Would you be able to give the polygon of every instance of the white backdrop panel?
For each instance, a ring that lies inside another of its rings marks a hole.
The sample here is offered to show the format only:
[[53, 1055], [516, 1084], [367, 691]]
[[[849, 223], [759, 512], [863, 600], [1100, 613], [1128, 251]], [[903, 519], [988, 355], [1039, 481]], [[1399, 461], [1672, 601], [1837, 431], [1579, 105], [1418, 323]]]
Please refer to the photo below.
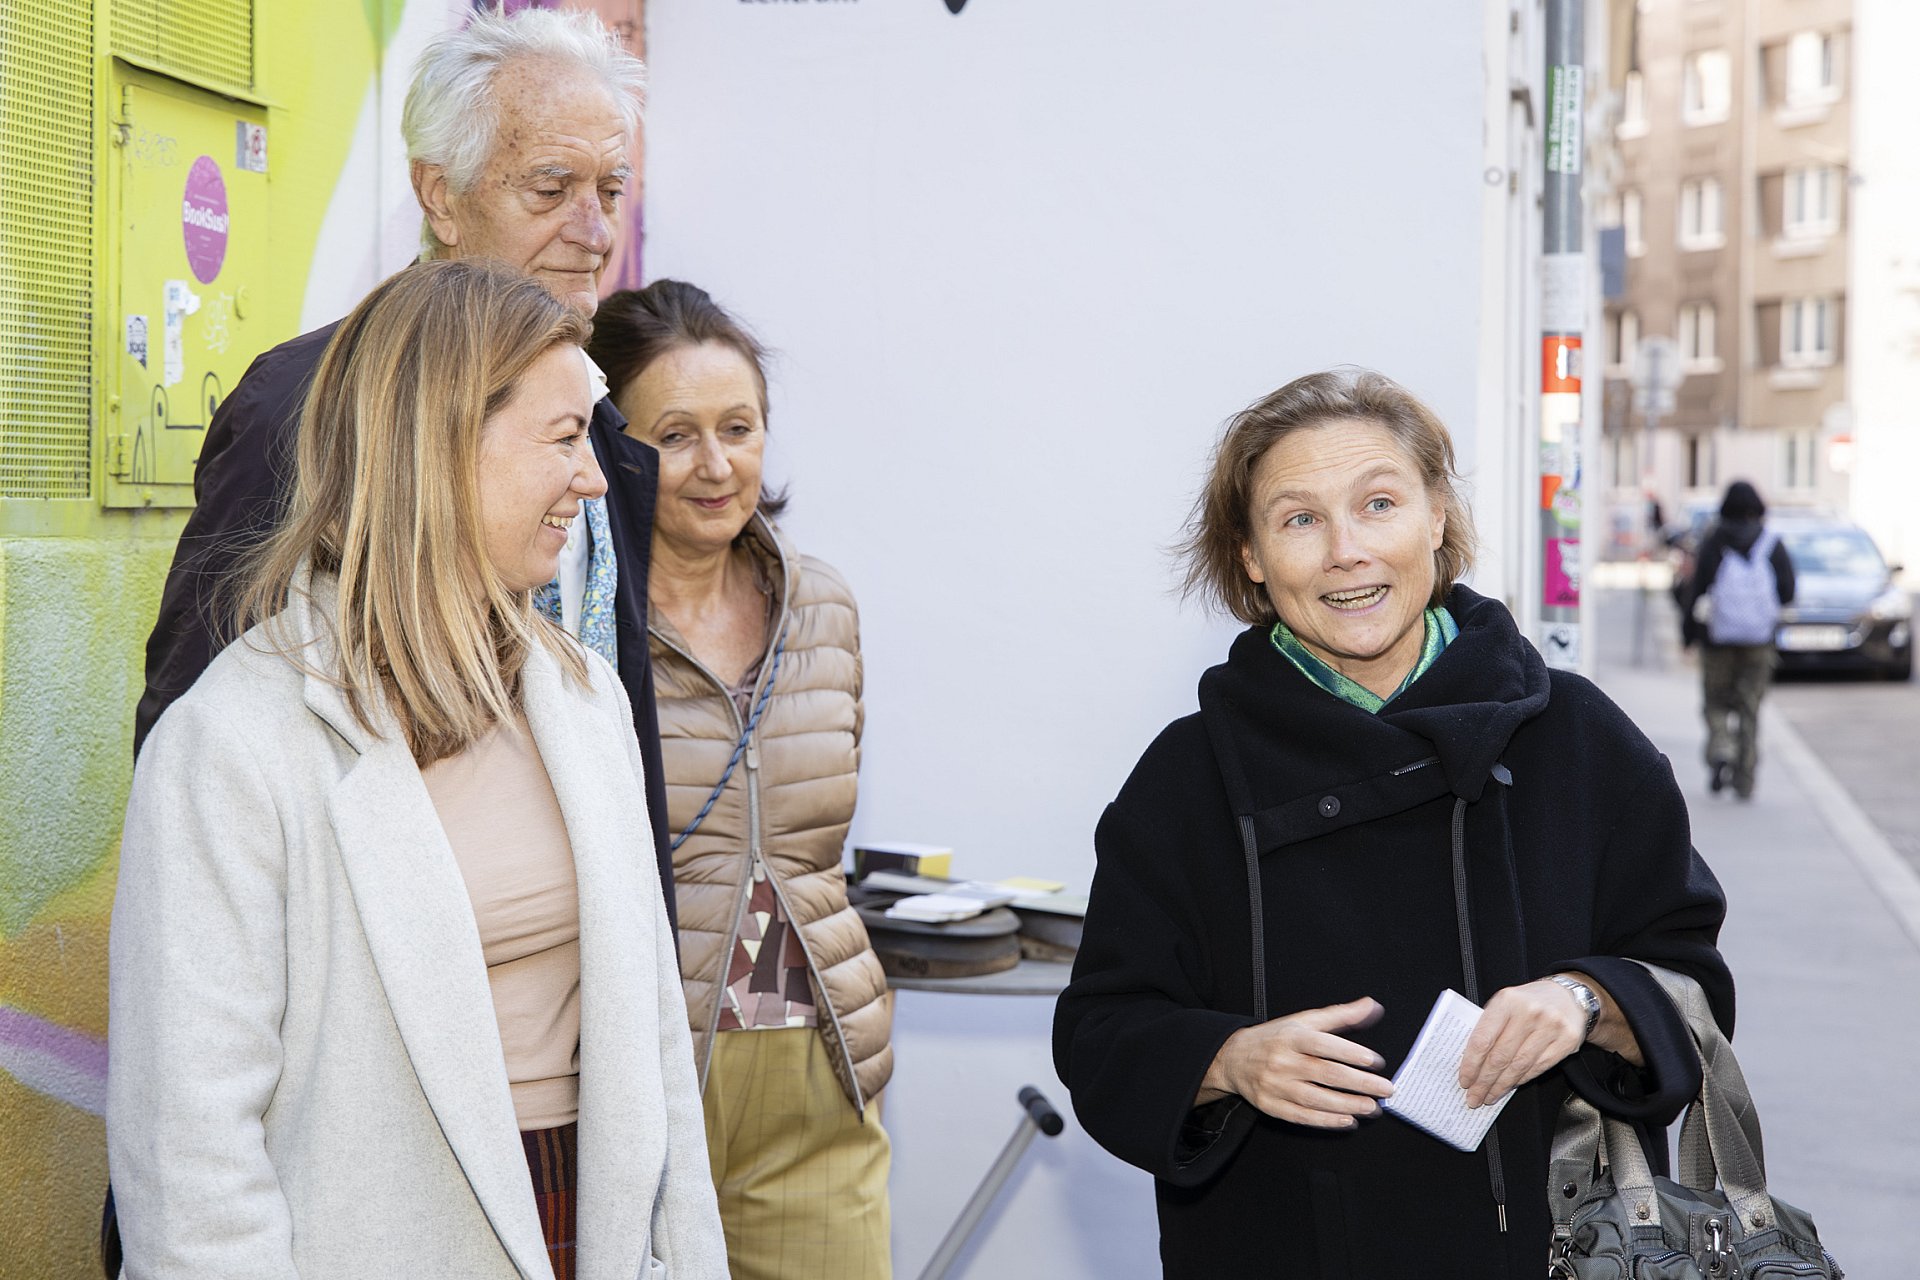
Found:
[[[801, 546], [842, 569], [862, 602], [869, 718], [856, 835], [951, 843], [966, 875], [1036, 874], [1086, 884], [1093, 823], [1155, 731], [1193, 707], [1197, 675], [1222, 656], [1234, 628], [1179, 603], [1167, 548], [1178, 536], [1220, 424], [1239, 407], [1301, 372], [1348, 361], [1386, 370], [1432, 402], [1453, 426], [1468, 468], [1475, 458], [1483, 57], [1479, 7], [1368, 0], [1326, 6], [1261, 0], [973, 0], [955, 17], [940, 0], [650, 0], [646, 270], [704, 285], [773, 345], [773, 476], [795, 487], [787, 526]], [[1014, 1074], [1045, 1075], [1044, 1019], [1025, 1007], [967, 1015], [974, 1063], [1003, 1025], [1006, 1072], [940, 1073], [952, 1037], [934, 1033], [937, 1003], [902, 1020], [901, 1073], [887, 1115], [902, 1144], [895, 1178], [897, 1258], [916, 1270], [1011, 1124]], [[1074, 1129], [1022, 1178], [1021, 1199], [979, 1243], [972, 1275], [1055, 1277], [1154, 1271], [1146, 1180], [1115, 1181], [1111, 1162]]]

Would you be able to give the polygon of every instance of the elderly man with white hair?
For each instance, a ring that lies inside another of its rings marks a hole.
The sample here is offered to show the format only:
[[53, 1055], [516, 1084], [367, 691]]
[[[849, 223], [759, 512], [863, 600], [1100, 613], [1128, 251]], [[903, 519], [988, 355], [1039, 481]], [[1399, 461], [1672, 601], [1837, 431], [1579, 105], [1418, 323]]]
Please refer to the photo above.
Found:
[[[413, 187], [423, 213], [423, 258], [490, 258], [524, 270], [573, 311], [591, 317], [598, 305], [598, 280], [613, 250], [630, 177], [644, 69], [592, 15], [527, 9], [517, 14], [481, 13], [432, 42], [417, 67], [402, 116]], [[135, 752], [168, 707], [189, 689], [237, 632], [232, 618], [247, 554], [280, 522], [291, 490], [293, 446], [306, 390], [337, 325], [328, 325], [261, 354], [213, 416], [195, 473], [196, 506], [179, 543], [147, 650], [146, 687], [136, 715]], [[656, 450], [628, 437], [600, 379], [588, 437], [607, 482], [606, 496], [582, 503], [586, 519], [573, 522], [555, 581], [536, 594], [536, 604], [614, 666], [631, 702], [652, 828], [634, 837], [652, 841], [670, 925], [674, 917], [673, 886], [647, 629], [648, 568], [658, 471]], [[119, 1264], [110, 1199], [103, 1245], [110, 1276]], [[564, 1180], [565, 1167], [533, 1171], [533, 1176]]]
[[[433, 42], [418, 64], [402, 116], [413, 186], [423, 212], [423, 257], [489, 257], [525, 269], [574, 310], [591, 317], [598, 305], [597, 283], [614, 247], [633, 156], [644, 68], [590, 14], [529, 10], [510, 16], [483, 13]], [[135, 753], [163, 711], [191, 686], [233, 634], [227, 589], [246, 551], [276, 524], [290, 489], [292, 444], [304, 392], [335, 326], [330, 324], [261, 354], [212, 418], [195, 473], [196, 507], [182, 533], [147, 650], [145, 690], [136, 712]], [[628, 694], [643, 758], [654, 846], [670, 921], [676, 921], [647, 627], [648, 567], [658, 469], [657, 451], [623, 434], [624, 419], [604, 396], [596, 404], [590, 440], [610, 486], [605, 499], [589, 503], [562, 556], [559, 579], [540, 598], [550, 614], [614, 665]]]

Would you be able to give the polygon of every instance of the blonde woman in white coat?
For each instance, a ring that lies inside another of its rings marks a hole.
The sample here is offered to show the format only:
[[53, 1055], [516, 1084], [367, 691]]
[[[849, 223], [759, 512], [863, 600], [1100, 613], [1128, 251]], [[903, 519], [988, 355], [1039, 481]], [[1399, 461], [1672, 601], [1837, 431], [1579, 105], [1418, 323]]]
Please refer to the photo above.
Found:
[[339, 327], [316, 374], [300, 429], [295, 497], [286, 523], [262, 552], [243, 616], [258, 620], [162, 718], [140, 757], [127, 816], [111, 941], [108, 1148], [129, 1280], [355, 1280], [382, 1275], [511, 1280], [725, 1277], [724, 1243], [709, 1179], [684, 1006], [652, 852], [637, 748], [623, 689], [606, 663], [534, 613], [530, 590], [551, 580], [569, 519], [606, 486], [586, 439], [594, 396], [581, 347], [587, 326], [531, 279], [479, 263], [434, 261], [387, 280]]

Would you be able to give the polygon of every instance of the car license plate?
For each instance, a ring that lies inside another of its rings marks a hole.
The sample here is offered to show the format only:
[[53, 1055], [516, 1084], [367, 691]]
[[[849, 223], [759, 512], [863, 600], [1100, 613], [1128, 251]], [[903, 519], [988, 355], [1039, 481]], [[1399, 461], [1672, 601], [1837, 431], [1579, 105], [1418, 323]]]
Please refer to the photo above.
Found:
[[1841, 626], [1825, 626], [1801, 625], [1782, 627], [1777, 638], [1778, 647], [1783, 650], [1800, 651], [1831, 651], [1849, 648], [1847, 629]]

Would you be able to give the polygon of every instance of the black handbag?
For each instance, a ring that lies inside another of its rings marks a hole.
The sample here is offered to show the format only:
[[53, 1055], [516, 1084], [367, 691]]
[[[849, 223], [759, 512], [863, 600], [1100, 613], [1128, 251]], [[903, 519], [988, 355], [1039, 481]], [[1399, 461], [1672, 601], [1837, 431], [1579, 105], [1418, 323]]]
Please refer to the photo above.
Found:
[[1563, 1106], [1550, 1158], [1548, 1196], [1554, 1231], [1548, 1273], [1550, 1280], [1840, 1280], [1844, 1272], [1820, 1244], [1812, 1218], [1767, 1193], [1760, 1127], [1744, 1077], [1699, 985], [1687, 976], [1645, 964], [1691, 1027], [1702, 1064], [1702, 1086], [1682, 1125], [1677, 1180], [1653, 1175], [1631, 1125], [1602, 1114], [1575, 1094]]

